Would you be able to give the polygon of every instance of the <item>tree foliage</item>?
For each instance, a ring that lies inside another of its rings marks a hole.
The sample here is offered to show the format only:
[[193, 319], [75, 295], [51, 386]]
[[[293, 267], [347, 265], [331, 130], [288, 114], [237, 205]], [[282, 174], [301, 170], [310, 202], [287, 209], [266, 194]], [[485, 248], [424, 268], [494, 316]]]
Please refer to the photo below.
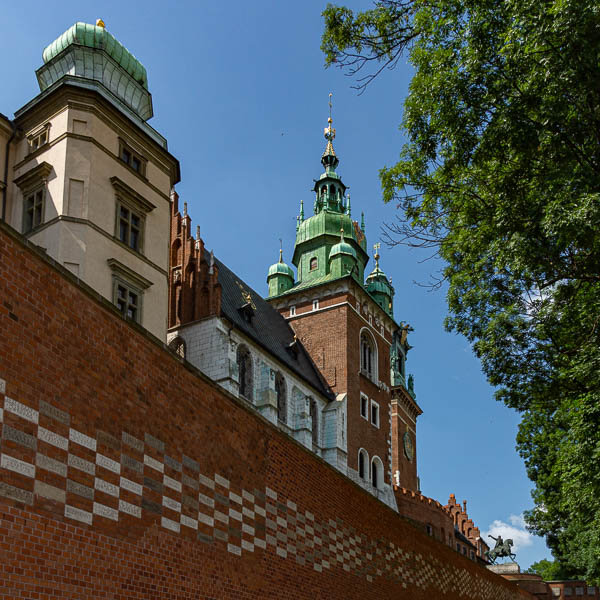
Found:
[[393, 67], [401, 56], [408, 57], [415, 71], [404, 106], [402, 125], [407, 139], [397, 163], [380, 171], [384, 200], [398, 203], [398, 221], [388, 225], [387, 241], [429, 248], [444, 260], [442, 279], [448, 284], [446, 328], [463, 334], [471, 343], [491, 384], [498, 387], [497, 397], [523, 415], [516, 443], [534, 485], [534, 508], [526, 515], [529, 526], [545, 538], [560, 563], [582, 572], [591, 581], [600, 582], [600, 9], [596, 0], [380, 0], [369, 10], [356, 14], [346, 8], [329, 5], [324, 13], [325, 27], [321, 45], [328, 63], [344, 67], [362, 91], [384, 67]]
[[567, 569], [557, 561], [550, 561], [546, 559], [543, 559], [532, 564], [526, 572], [529, 573], [540, 575], [544, 581], [576, 579], [582, 579], [579, 575]]

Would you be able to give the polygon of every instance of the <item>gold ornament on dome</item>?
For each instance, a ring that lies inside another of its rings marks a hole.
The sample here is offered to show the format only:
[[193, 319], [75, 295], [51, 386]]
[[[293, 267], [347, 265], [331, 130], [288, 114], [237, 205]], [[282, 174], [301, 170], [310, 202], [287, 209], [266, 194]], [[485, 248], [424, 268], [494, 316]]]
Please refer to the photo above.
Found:
[[100, 17], [96, 22], [96, 26], [99, 27], [105, 28], [105, 24], [103, 20]]

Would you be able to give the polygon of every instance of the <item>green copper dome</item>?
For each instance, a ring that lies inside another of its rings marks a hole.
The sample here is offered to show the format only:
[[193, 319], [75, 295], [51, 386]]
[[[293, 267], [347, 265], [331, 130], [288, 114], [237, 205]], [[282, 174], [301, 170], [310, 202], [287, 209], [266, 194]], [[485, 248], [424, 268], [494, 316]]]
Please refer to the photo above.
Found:
[[278, 262], [270, 266], [267, 277], [274, 275], [285, 275], [290, 277], [294, 280], [294, 273], [292, 269], [286, 263], [282, 262]]
[[356, 252], [352, 246], [343, 239], [332, 247], [329, 255], [330, 259], [337, 255], [341, 254], [345, 254], [353, 256], [356, 260], [357, 256]]
[[103, 50], [124, 69], [127, 73], [148, 91], [147, 73], [144, 65], [112, 35], [104, 27], [85, 23], [77, 22], [43, 50], [42, 56], [44, 63], [48, 63], [71, 45], [76, 45]]
[[[376, 264], [374, 270], [366, 277], [365, 288], [373, 297], [385, 312], [389, 315], [393, 317], [393, 305], [394, 289], [384, 272], [379, 268], [379, 255], [377, 252], [375, 255]], [[379, 247], [377, 243], [376, 248]]]

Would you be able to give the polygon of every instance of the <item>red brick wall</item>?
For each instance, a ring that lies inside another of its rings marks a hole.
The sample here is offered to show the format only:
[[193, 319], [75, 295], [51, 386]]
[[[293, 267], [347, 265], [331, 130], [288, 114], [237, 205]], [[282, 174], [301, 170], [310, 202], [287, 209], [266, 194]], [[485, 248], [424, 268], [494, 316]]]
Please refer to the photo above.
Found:
[[2, 425], [0, 472], [0, 598], [116, 598], [311, 598], [514, 599], [531, 597], [427, 536], [202, 376], [181, 363], [141, 329], [126, 322], [100, 297], [75, 285], [74, 278], [31, 249], [0, 225], [0, 402]]

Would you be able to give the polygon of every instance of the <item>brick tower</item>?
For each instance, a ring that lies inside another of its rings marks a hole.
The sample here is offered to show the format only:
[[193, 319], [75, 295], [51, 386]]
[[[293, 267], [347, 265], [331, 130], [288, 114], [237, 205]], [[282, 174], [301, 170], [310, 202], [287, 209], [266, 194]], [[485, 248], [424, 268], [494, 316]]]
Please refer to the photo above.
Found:
[[416, 418], [421, 412], [415, 400], [414, 391], [405, 383], [404, 364], [409, 346], [407, 342], [409, 327], [396, 323], [393, 316], [394, 289], [379, 265], [379, 243], [375, 245], [375, 269], [364, 279], [365, 268], [369, 260], [363, 215], [360, 224], [352, 219], [350, 199], [346, 186], [336, 171], [339, 161], [333, 147], [335, 132], [332, 123], [330, 102], [330, 114], [325, 132], [327, 143], [321, 161], [325, 170], [314, 185], [314, 215], [305, 219], [303, 203], [297, 221], [296, 243], [292, 260], [299, 277], [294, 281], [292, 269], [281, 261], [268, 270], [269, 300], [287, 320], [340, 401], [347, 401], [346, 433], [348, 473], [358, 484], [394, 506], [393, 484], [418, 490], [415, 446]]

